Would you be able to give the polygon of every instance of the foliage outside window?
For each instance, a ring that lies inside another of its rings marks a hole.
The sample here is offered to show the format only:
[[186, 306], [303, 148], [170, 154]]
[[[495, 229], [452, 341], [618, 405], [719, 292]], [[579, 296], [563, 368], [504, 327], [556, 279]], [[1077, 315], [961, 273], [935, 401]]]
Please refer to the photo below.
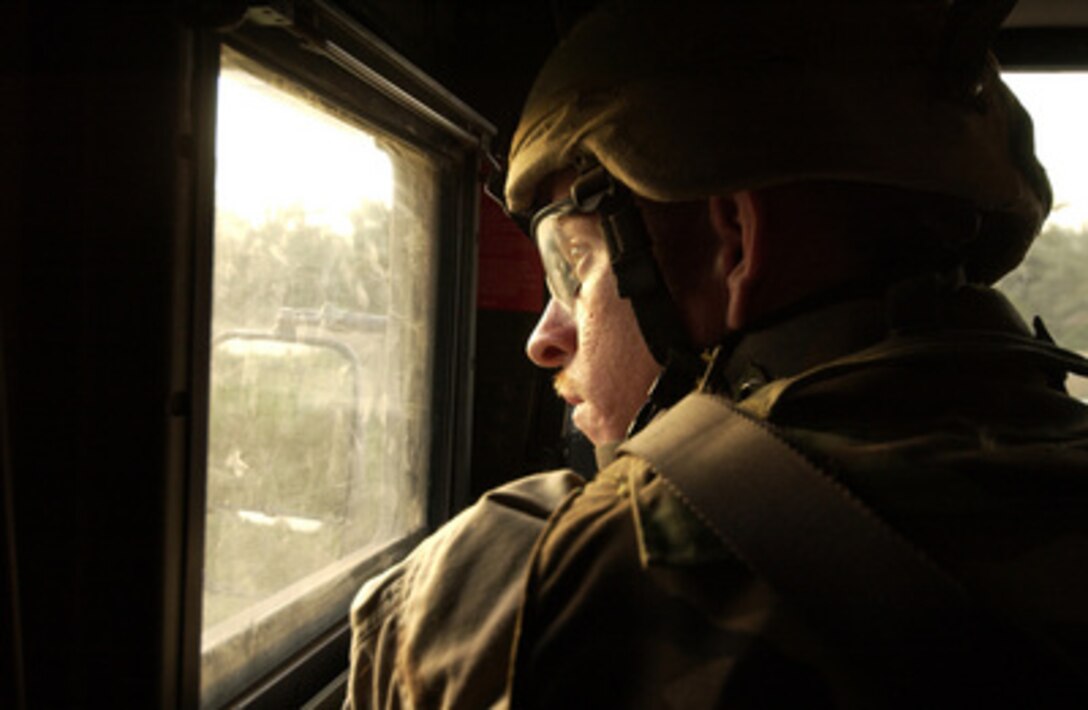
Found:
[[[330, 598], [328, 590], [358, 587], [350, 572], [360, 560], [422, 529], [426, 521], [432, 335], [434, 328], [437, 173], [432, 163], [409, 146], [351, 122], [289, 83], [232, 52], [225, 51], [219, 81], [216, 162], [216, 207], [203, 629], [205, 705], [218, 703], [224, 683], [238, 685], [272, 664], [270, 635], [313, 633], [333, 614], [346, 618], [347, 600]], [[321, 603], [299, 606], [310, 594]]]

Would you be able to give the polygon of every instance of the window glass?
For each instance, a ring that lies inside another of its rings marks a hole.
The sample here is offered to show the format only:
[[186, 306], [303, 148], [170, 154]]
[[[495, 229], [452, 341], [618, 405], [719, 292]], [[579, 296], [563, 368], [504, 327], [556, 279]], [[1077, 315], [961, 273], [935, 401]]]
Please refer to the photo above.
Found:
[[296, 87], [225, 49], [218, 86], [213, 304], [204, 593], [202, 686], [204, 705], [217, 704], [281, 660], [286, 650], [336, 618], [345, 618], [349, 598], [359, 585], [359, 564], [396, 542], [419, 532], [426, 524], [431, 340], [434, 326], [437, 171], [430, 161], [407, 145], [343, 118]]
[[[1006, 72], [1004, 78], [1034, 119], [1037, 155], [1047, 171], [1054, 193], [1054, 208], [1024, 262], [998, 284], [1028, 319], [1039, 314], [1058, 344], [1088, 355], [1088, 130], [1088, 72]], [[1088, 382], [1083, 378], [1070, 377], [1068, 383], [1071, 393], [1088, 400]]]

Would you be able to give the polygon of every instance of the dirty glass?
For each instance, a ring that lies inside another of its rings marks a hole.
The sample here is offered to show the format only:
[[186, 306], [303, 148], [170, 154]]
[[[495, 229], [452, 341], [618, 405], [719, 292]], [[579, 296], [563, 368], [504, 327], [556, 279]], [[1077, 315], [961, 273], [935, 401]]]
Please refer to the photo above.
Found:
[[431, 337], [435, 310], [436, 169], [423, 155], [324, 106], [297, 87], [225, 49], [218, 83], [212, 329], [203, 613], [203, 704], [216, 705], [224, 693], [278, 661], [271, 649], [284, 646], [282, 635], [306, 635], [333, 616], [346, 617], [344, 590], [359, 586], [349, 572], [358, 561], [423, 528], [427, 495]]
[[[1006, 72], [1003, 77], [1031, 115], [1035, 126], [1036, 151], [1049, 176], [1054, 194], [1054, 208], [1023, 263], [998, 284], [1028, 319], [1040, 315], [1047, 328], [1060, 345], [1088, 355], [1088, 129], [1088, 72]], [[1088, 401], [1088, 380], [1071, 377], [1068, 382], [1070, 392]]]

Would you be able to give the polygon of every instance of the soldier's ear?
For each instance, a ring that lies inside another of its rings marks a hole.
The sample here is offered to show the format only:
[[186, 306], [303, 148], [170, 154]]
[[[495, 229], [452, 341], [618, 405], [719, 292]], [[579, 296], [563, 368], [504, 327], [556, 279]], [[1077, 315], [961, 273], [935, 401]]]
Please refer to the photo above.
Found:
[[747, 189], [728, 195], [712, 197], [709, 201], [710, 222], [720, 242], [717, 268], [726, 301], [726, 325], [731, 329], [739, 329], [752, 321], [755, 314], [753, 308], [765, 270], [767, 250], [763, 233], [765, 221], [764, 204], [758, 193]]

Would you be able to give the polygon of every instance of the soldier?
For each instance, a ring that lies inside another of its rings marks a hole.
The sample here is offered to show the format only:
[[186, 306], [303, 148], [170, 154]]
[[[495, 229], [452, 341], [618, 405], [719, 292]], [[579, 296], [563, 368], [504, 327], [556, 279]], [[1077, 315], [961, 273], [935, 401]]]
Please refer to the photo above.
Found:
[[568, 471], [534, 476], [492, 492], [422, 545], [406, 562], [364, 588], [353, 607], [354, 645], [349, 705], [573, 707], [862, 707], [1083, 705], [1088, 633], [1088, 410], [1063, 390], [1067, 372], [1088, 374], [1088, 362], [1053, 345], [1039, 321], [1033, 333], [991, 284], [1020, 261], [1050, 207], [1050, 187], [1033, 154], [1030, 120], [1000, 79], [986, 46], [1004, 15], [981, 3], [775, 0], [762, 3], [609, 4], [584, 19], [548, 59], [529, 96], [511, 150], [505, 200], [539, 245], [553, 298], [527, 346], [534, 363], [560, 369], [556, 390], [574, 407], [574, 421], [597, 444], [601, 471], [587, 484]]

